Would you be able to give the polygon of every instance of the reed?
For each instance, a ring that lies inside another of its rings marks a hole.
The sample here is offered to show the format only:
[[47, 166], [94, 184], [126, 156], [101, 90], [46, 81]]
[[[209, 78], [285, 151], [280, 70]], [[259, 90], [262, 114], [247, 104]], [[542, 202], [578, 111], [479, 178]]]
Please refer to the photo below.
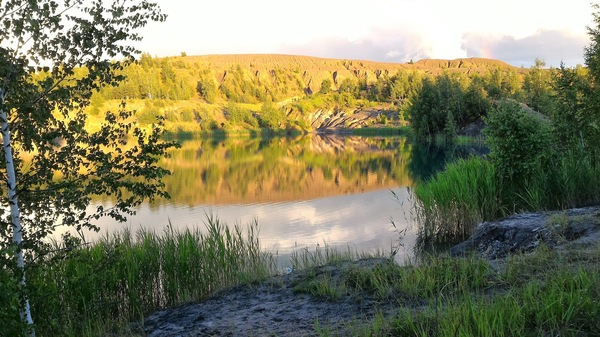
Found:
[[444, 171], [436, 175], [429, 181], [415, 187], [416, 202], [414, 207], [416, 219], [419, 225], [420, 239], [424, 241], [457, 241], [471, 234], [474, 228], [479, 222], [492, 219], [503, 213], [503, 206], [501, 202], [502, 186], [496, 179], [495, 168], [490, 162], [482, 158], [472, 157], [466, 159], [460, 159], [448, 165]]
[[483, 158], [473, 157], [458, 160], [448, 165], [444, 171], [440, 172], [428, 181], [417, 185], [414, 190], [416, 201], [414, 205], [414, 213], [419, 229], [421, 242], [456, 242], [470, 236], [478, 223], [497, 219], [512, 213], [564, 209], [600, 203], [600, 167], [591, 155], [578, 151], [567, 151], [544, 162], [540, 162], [531, 167], [530, 172], [526, 179], [518, 184], [510, 181], [504, 181], [497, 171], [493, 163]]
[[219, 290], [236, 284], [253, 282], [274, 274], [276, 270], [274, 257], [261, 251], [258, 239], [257, 224], [251, 225], [245, 233], [238, 227], [231, 229], [214, 218], [208, 218], [205, 231], [187, 229], [179, 232], [170, 227], [161, 234], [142, 229], [135, 234], [125, 230], [104, 237], [93, 245], [76, 247], [65, 253], [64, 247], [56, 244], [54, 248], [59, 250], [51, 259], [37, 264], [28, 271], [31, 292], [30, 297], [37, 324], [36, 329], [40, 335], [97, 335], [99, 331], [108, 331], [126, 326], [132, 322], [142, 322], [145, 315], [152, 311], [190, 301], [200, 300]]
[[541, 209], [546, 210], [571, 208], [600, 203], [600, 167], [592, 155], [576, 150], [571, 150], [553, 158], [549, 164], [536, 166], [531, 177], [526, 183], [522, 191], [515, 192], [521, 200], [516, 200], [524, 210], [534, 210]]

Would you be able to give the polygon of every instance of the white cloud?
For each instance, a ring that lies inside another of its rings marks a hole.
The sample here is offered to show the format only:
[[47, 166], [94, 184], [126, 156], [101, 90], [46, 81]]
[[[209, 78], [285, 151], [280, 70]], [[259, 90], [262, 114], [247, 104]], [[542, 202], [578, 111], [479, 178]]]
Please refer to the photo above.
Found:
[[[367, 2], [355, 0], [309, 0], [299, 1], [257, 0], [253, 1], [229, 0], [195, 2], [181, 0], [157, 0], [169, 17], [166, 23], [153, 24], [144, 31], [145, 41], [139, 46], [154, 55], [165, 56], [187, 51], [187, 55], [225, 53], [262, 53], [291, 52], [324, 57], [367, 58], [379, 61], [404, 61], [423, 57], [442, 58], [466, 57], [475, 50], [471, 40], [465, 45], [465, 36], [512, 38], [516, 41], [524, 41], [542, 31], [555, 31], [579, 43], [586, 38], [586, 26], [592, 22], [592, 8], [587, 0], [573, 0], [566, 6], [553, 5], [541, 0], [493, 0], [489, 1], [471, 0], [374, 0]], [[523, 55], [524, 58], [556, 58], [551, 49], [548, 55]], [[569, 56], [582, 50], [564, 50]], [[567, 43], [566, 47], [575, 48], [574, 44]]]
[[552, 66], [557, 67], [562, 61], [568, 66], [574, 66], [582, 63], [583, 50], [588, 41], [585, 37], [575, 36], [561, 31], [545, 30], [541, 30], [533, 34], [519, 39], [509, 36], [487, 36], [479, 34], [465, 34], [463, 41], [463, 47], [467, 52], [467, 56], [472, 57], [483, 57], [500, 59], [517, 66], [521, 65], [527, 67], [533, 65], [535, 58], [543, 59], [548, 66]]
[[392, 59], [400, 57], [403, 55], [399, 50], [390, 50], [392, 51], [388, 51], [385, 55], [386, 58], [390, 58]]

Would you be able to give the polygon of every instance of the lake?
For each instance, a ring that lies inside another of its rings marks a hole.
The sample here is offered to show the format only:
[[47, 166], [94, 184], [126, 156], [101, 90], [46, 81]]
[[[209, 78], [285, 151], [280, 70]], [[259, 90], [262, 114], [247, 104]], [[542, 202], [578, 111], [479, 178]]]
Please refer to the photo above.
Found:
[[[349, 247], [360, 252], [377, 250], [387, 253], [400, 244], [404, 245], [397, 257], [401, 260], [411, 255], [415, 240], [415, 231], [409, 220], [411, 204], [409, 189], [415, 180], [426, 177], [439, 168], [448, 156], [446, 152], [437, 148], [411, 144], [405, 137], [365, 137], [310, 134], [293, 138], [267, 138], [181, 139], [181, 148], [172, 151], [170, 158], [164, 159], [162, 164], [173, 173], [164, 180], [171, 199], [142, 204], [125, 225], [106, 218], [96, 223], [102, 228], [99, 234], [88, 234], [89, 239], [127, 227], [135, 230], [141, 227], [161, 232], [170, 224], [176, 229], [203, 227], [210, 215], [230, 225], [247, 226], [257, 220], [260, 231], [259, 237], [263, 249], [277, 253], [281, 260], [295, 250], [327, 245], [345, 249]], [[92, 207], [101, 204], [110, 207], [110, 199], [97, 199]], [[401, 241], [398, 231], [408, 228]]]

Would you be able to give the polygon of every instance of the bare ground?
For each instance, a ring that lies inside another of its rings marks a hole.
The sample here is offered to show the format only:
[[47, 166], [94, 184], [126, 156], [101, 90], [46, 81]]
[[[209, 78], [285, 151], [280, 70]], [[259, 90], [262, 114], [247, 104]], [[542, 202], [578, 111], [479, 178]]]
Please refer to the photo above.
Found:
[[[333, 301], [315, 297], [293, 290], [296, 286], [306, 280], [307, 276], [306, 272], [293, 272], [286, 275], [277, 276], [254, 285], [240, 286], [218, 294], [201, 303], [192, 303], [154, 313], [145, 319], [145, 331], [148, 336], [305, 336], [317, 336], [319, 327], [323, 327], [335, 335], [348, 335], [349, 324], [355, 327], [371, 319], [378, 311], [389, 317], [398, 311], [399, 299], [391, 299], [385, 302], [378, 302], [373, 295], [364, 294], [360, 296], [346, 297]], [[388, 263], [388, 259], [366, 259], [353, 262], [346, 262], [337, 266], [323, 266], [316, 271], [317, 278], [320, 274], [335, 278], [339, 276], [342, 270], [349, 267], [372, 268], [383, 263]], [[420, 301], [415, 301], [410, 305], [418, 305]], [[406, 304], [410, 302], [402, 299]]]

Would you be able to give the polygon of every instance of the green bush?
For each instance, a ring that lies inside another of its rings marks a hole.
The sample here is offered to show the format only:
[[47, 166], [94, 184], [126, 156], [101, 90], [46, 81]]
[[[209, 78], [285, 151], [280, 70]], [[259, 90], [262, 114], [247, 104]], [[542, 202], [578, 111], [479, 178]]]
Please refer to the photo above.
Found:
[[215, 103], [216, 99], [218, 95], [218, 90], [217, 86], [212, 78], [213, 77], [203, 77], [198, 81], [196, 89], [201, 98], [202, 98], [208, 103]]
[[329, 94], [327, 93], [331, 92], [331, 88], [333, 84], [331, 80], [327, 78], [323, 80], [321, 84], [320, 93], [325, 94]]
[[158, 119], [161, 115], [160, 111], [157, 107], [146, 104], [146, 107], [137, 113], [136, 116], [139, 124], [142, 125], [148, 125], [152, 124], [157, 123]]
[[507, 184], [517, 186], [522, 185], [528, 177], [532, 175], [537, 166], [550, 157], [552, 143], [552, 139], [550, 123], [539, 115], [526, 111], [517, 103], [509, 101], [504, 101], [492, 109], [485, 120], [488, 126], [485, 133], [491, 152], [490, 156], [500, 178]]
[[260, 112], [259, 119], [259, 125], [262, 127], [272, 129], [278, 129], [282, 126], [285, 121], [286, 116], [285, 111], [276, 107], [268, 100], [262, 107]]
[[259, 128], [259, 124], [256, 118], [250, 110], [238, 104], [231, 103], [226, 106], [225, 114], [229, 122], [233, 125], [238, 125], [247, 124], [255, 128]]

